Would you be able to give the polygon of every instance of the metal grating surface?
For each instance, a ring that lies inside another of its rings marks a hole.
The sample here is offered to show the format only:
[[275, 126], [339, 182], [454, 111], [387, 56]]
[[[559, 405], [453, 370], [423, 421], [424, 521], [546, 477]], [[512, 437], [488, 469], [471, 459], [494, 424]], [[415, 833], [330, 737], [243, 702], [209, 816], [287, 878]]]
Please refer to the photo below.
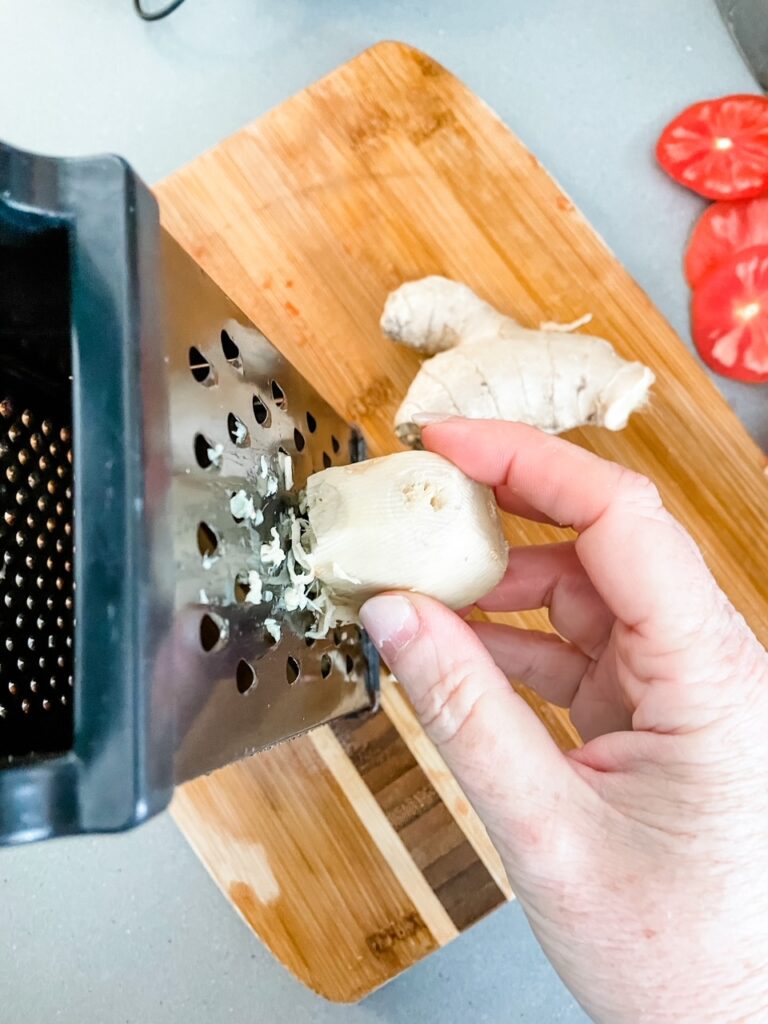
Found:
[[72, 743], [74, 592], [73, 576], [72, 457], [70, 425], [46, 409], [30, 408], [7, 390], [0, 398], [0, 608], [2, 635], [0, 642], [0, 754], [5, 757], [50, 754], [68, 749]]
[[[262, 601], [249, 601], [249, 572], [263, 570], [258, 551], [289, 506], [294, 508], [311, 472], [361, 457], [360, 438], [242, 314], [168, 238], [165, 245], [173, 337], [169, 350], [174, 538], [176, 569], [177, 782], [224, 764], [341, 716], [372, 706], [375, 672], [359, 628], [346, 625], [320, 640], [306, 639], [314, 617], [303, 611], [285, 612], [279, 602], [280, 589], [264, 577]], [[232, 513], [231, 497], [242, 491], [264, 517], [257, 526]], [[277, 484], [265, 495], [265, 471]], [[290, 479], [280, 468], [290, 459]]]
[[[307, 639], [315, 617], [305, 610], [285, 611], [280, 587], [265, 579], [263, 600], [253, 602], [248, 573], [264, 573], [259, 550], [289, 508], [294, 508], [310, 472], [361, 457], [360, 439], [170, 239], [165, 239], [163, 253], [168, 309], [167, 365], [171, 415], [170, 446], [175, 614], [172, 632], [153, 670], [173, 679], [176, 730], [175, 777], [178, 782], [306, 731], [316, 725], [370, 708], [375, 701], [376, 662], [356, 625], [344, 626], [322, 639]], [[73, 657], [75, 625], [73, 474], [70, 357], [63, 333], [48, 362], [36, 346], [41, 336], [17, 330], [0, 373], [0, 758], [37, 757], [64, 752], [73, 746], [73, 704], [78, 679]], [[232, 512], [231, 498], [240, 491], [250, 496], [264, 521], [257, 525]], [[148, 503], [165, 482], [148, 480]], [[97, 539], [83, 535], [77, 545], [84, 552]], [[265, 473], [279, 482], [264, 493]], [[153, 592], [139, 595], [151, 613]]]

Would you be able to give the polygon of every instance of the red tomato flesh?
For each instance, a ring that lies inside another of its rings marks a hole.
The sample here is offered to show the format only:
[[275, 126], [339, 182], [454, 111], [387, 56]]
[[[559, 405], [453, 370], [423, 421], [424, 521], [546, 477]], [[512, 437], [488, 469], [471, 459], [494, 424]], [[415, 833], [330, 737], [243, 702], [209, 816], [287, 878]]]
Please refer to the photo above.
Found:
[[768, 197], [757, 199], [716, 202], [705, 210], [692, 232], [686, 252], [684, 264], [686, 278], [692, 289], [711, 270], [737, 252], [756, 245], [768, 245]]
[[768, 193], [768, 97], [753, 95], [733, 95], [694, 104], [683, 111], [664, 129], [656, 148], [657, 159], [665, 171], [677, 182], [708, 198], [717, 199], [753, 198]]
[[726, 377], [749, 382], [768, 382], [768, 245], [753, 247], [735, 254], [706, 274], [694, 291], [691, 310], [693, 339], [702, 358], [712, 369]]

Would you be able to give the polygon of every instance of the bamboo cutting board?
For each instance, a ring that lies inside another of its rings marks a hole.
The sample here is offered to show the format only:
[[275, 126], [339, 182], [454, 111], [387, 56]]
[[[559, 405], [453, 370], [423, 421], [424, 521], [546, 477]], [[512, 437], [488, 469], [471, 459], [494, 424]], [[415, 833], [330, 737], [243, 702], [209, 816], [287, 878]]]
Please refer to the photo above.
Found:
[[[767, 637], [768, 578], [763, 564], [768, 493], [760, 454], [725, 402], [652, 304], [533, 156], [478, 98], [430, 58], [402, 44], [376, 46], [179, 171], [157, 189], [165, 224], [178, 241], [344, 417], [362, 426], [374, 455], [394, 450], [391, 417], [417, 368], [417, 356], [381, 338], [377, 322], [387, 293], [405, 280], [437, 272], [467, 283], [485, 298], [527, 325], [594, 314], [589, 330], [611, 339], [622, 354], [651, 364], [658, 377], [651, 406], [619, 434], [587, 430], [573, 434], [575, 441], [654, 477], [671, 509], [694, 532], [718, 578], [755, 628]], [[391, 683], [384, 688], [382, 712], [364, 721], [342, 722], [183, 786], [173, 802], [176, 820], [229, 900], [278, 958], [303, 982], [332, 1000], [354, 1001], [446, 942], [512, 895], [498, 858], [471, 807], [421, 730], [403, 694]], [[576, 741], [566, 715], [525, 694], [563, 747]], [[552, 538], [549, 529], [508, 519], [507, 532], [513, 544]], [[542, 628], [545, 618], [536, 613], [509, 619]]]

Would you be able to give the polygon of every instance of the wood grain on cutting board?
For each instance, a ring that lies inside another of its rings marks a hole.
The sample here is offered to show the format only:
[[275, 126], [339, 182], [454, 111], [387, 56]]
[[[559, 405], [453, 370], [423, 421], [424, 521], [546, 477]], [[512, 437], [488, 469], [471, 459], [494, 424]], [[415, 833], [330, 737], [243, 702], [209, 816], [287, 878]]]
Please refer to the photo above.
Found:
[[[174, 174], [157, 188], [164, 223], [179, 242], [343, 416], [361, 425], [374, 455], [395, 450], [391, 418], [418, 366], [417, 356], [382, 339], [377, 324], [386, 294], [405, 280], [436, 272], [466, 282], [486, 299], [528, 326], [593, 313], [589, 331], [609, 337], [623, 356], [648, 362], [659, 378], [649, 407], [621, 434], [587, 430], [572, 433], [574, 441], [654, 477], [669, 507], [693, 531], [717, 577], [764, 640], [768, 635], [768, 583], [759, 553], [768, 499], [760, 452], [671, 328], [530, 152], [467, 87], [426, 56], [400, 43], [376, 46]], [[509, 896], [508, 882], [484, 829], [416, 722], [401, 692], [387, 687], [382, 713], [369, 720], [341, 723], [185, 786], [174, 799], [175, 818], [229, 899], [264, 942], [302, 981], [333, 1000], [355, 1000], [450, 939]], [[563, 747], [577, 741], [566, 714], [523, 692]], [[511, 543], [529, 543], [554, 536], [550, 529], [508, 518], [506, 527]], [[547, 628], [544, 614], [532, 613], [507, 620]], [[550, 116], [568, 116], [560, 106]]]

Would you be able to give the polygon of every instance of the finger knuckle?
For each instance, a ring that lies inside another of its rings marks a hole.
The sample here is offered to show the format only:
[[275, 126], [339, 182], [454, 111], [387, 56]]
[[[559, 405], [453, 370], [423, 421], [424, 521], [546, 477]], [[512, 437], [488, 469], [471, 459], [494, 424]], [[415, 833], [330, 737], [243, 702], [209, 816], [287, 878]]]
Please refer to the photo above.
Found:
[[624, 500], [629, 502], [647, 512], [657, 512], [663, 508], [663, 503], [657, 486], [651, 479], [644, 475], [628, 469], [622, 468], [618, 479], [617, 492]]
[[451, 666], [429, 689], [425, 695], [422, 705], [417, 710], [426, 729], [437, 743], [446, 743], [456, 738], [464, 729], [477, 704], [482, 691], [476, 682], [473, 664], [462, 661]]

